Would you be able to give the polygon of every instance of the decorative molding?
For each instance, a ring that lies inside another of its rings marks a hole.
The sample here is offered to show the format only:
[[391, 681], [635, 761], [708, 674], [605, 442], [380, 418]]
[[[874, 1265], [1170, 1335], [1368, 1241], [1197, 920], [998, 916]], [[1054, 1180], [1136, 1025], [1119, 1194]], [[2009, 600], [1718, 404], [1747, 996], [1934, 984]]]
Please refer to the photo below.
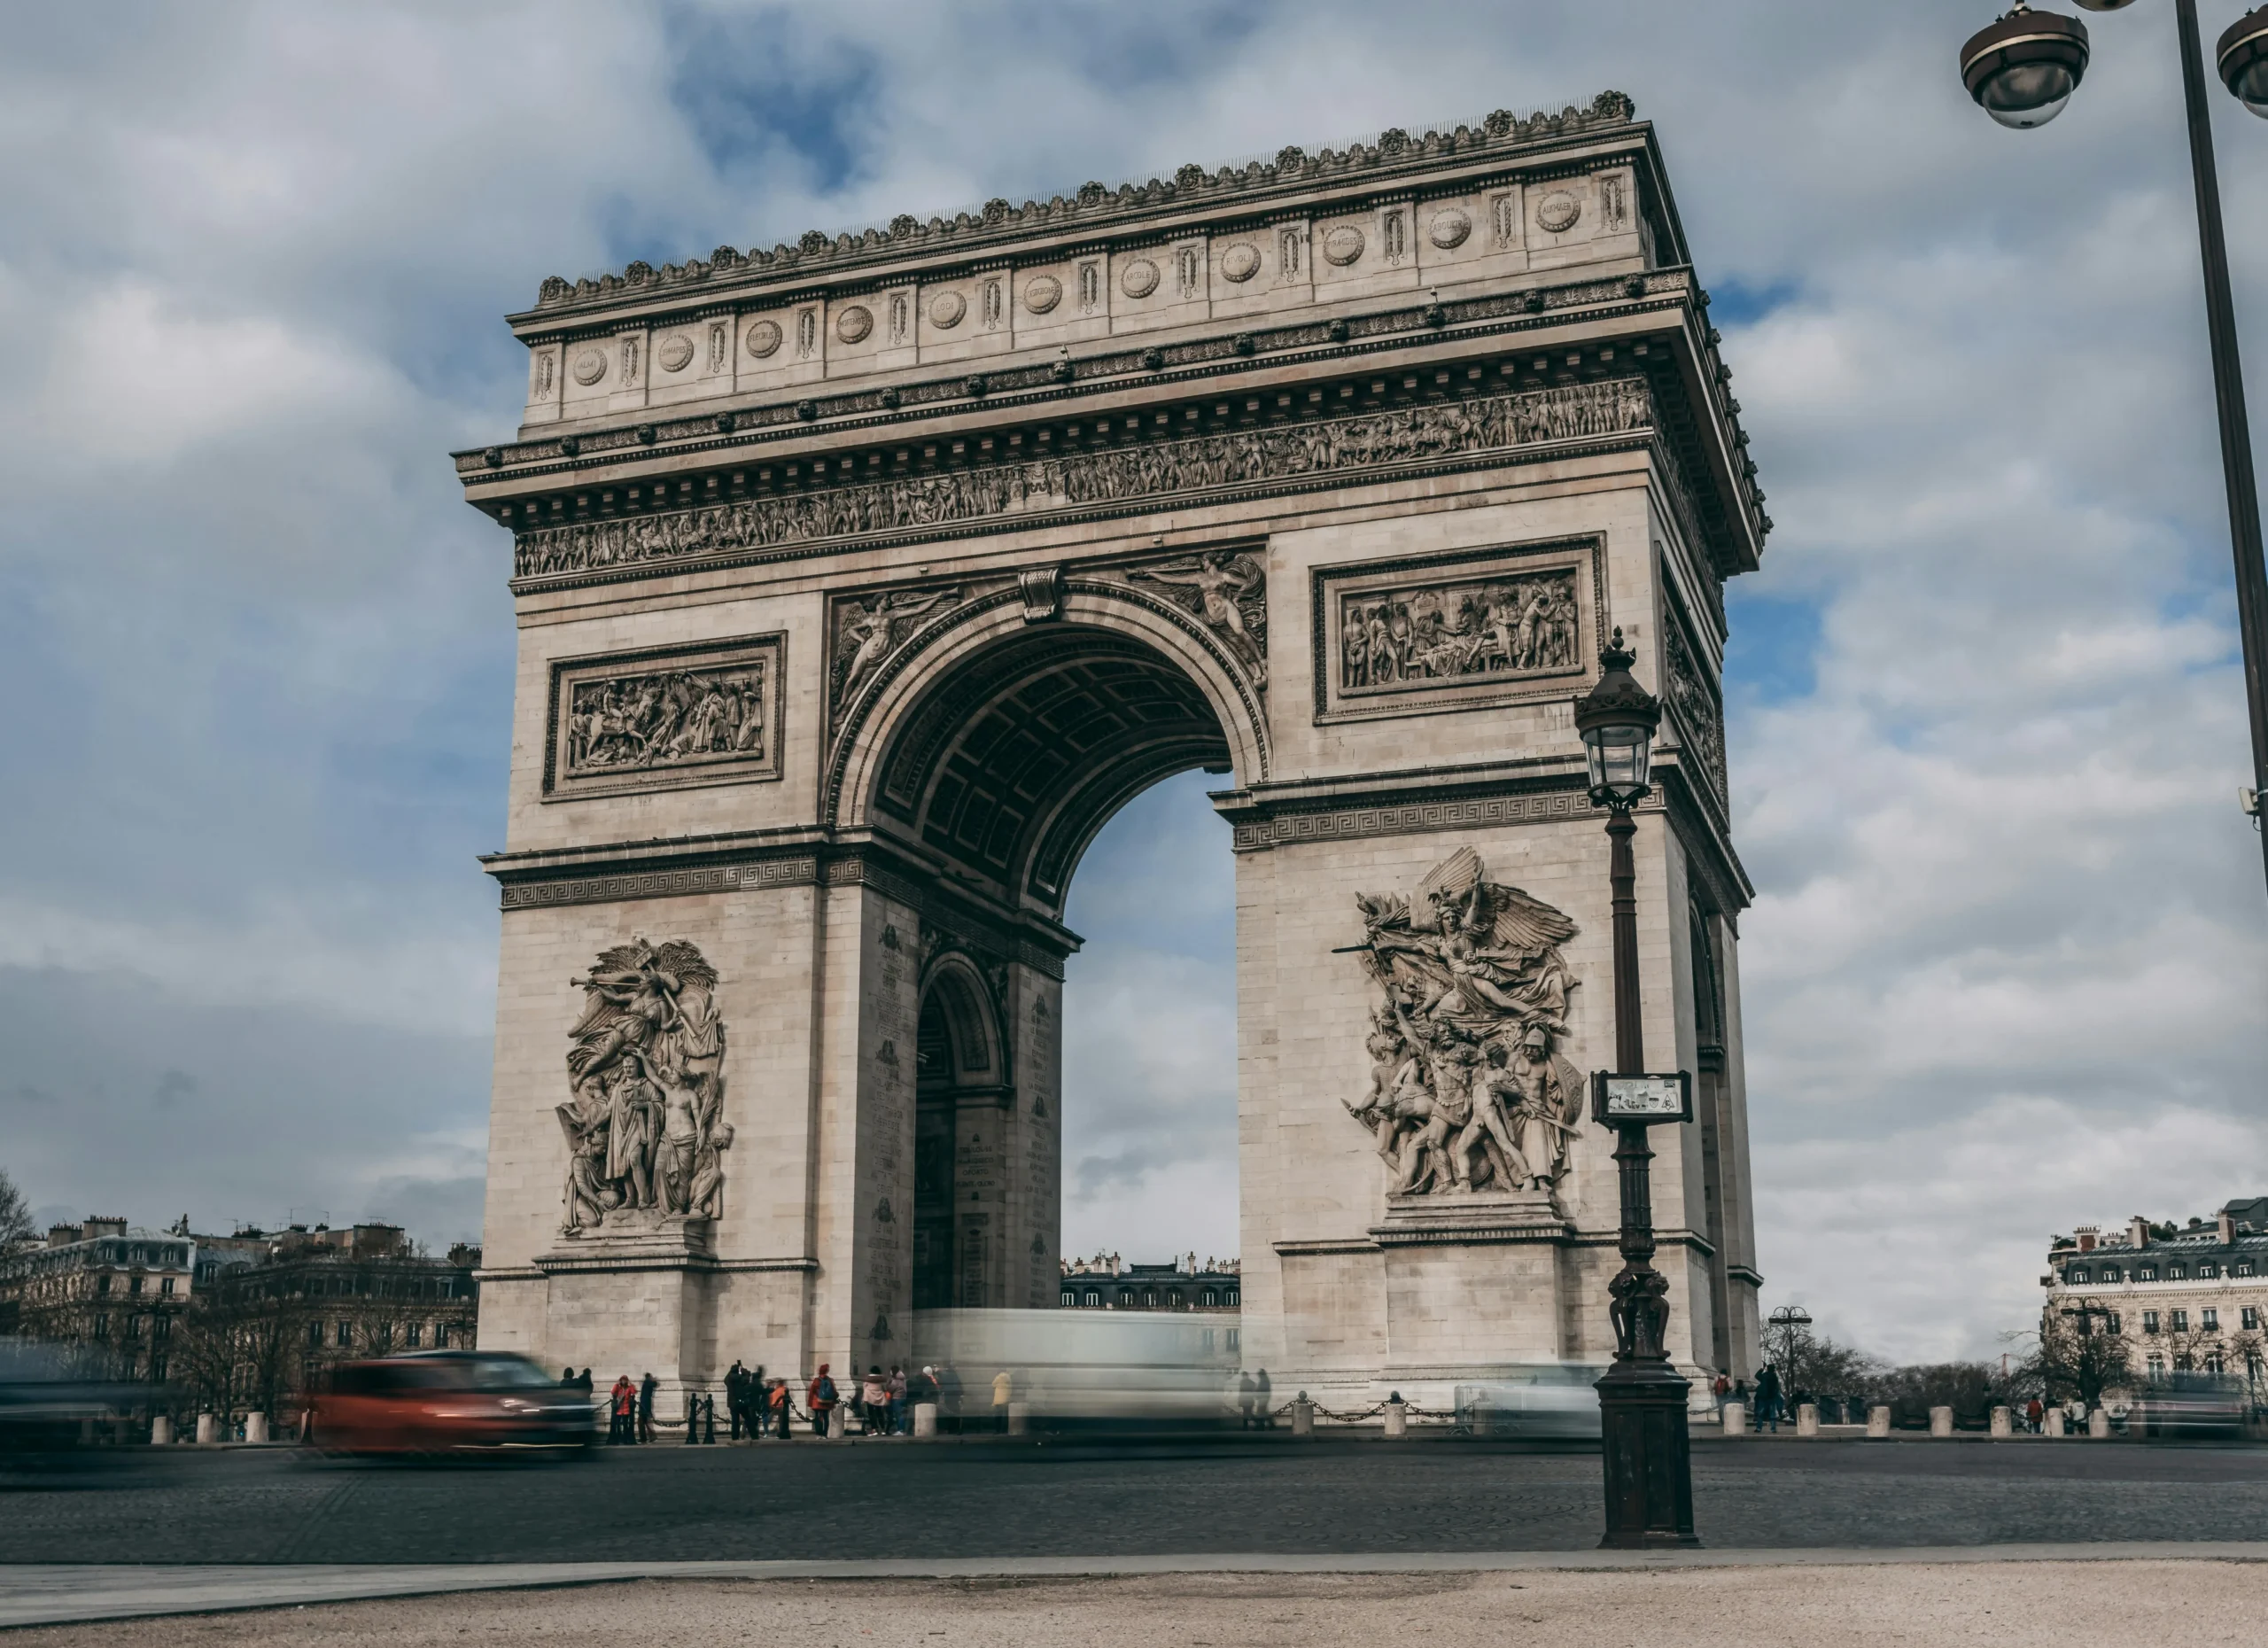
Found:
[[1728, 814], [1729, 797], [1723, 715], [1715, 682], [1697, 661], [1696, 649], [1688, 634], [1689, 621], [1672, 599], [1665, 602], [1663, 633], [1663, 698], [1673, 715], [1682, 746], [1689, 752], [1720, 811]]
[[820, 879], [818, 859], [804, 856], [576, 877], [508, 881], [501, 889], [501, 908], [507, 911], [597, 903], [616, 903], [705, 893], [757, 890], [812, 883]]
[[785, 634], [775, 633], [723, 641], [555, 660], [550, 666], [542, 793], [548, 802], [726, 783], [777, 781], [783, 772]]
[[1312, 670], [1317, 723], [1565, 698], [1581, 686], [1606, 634], [1599, 594], [1604, 580], [1605, 540], [1600, 533], [1317, 568], [1311, 573]]
[[656, 268], [642, 260], [631, 262], [623, 273], [574, 282], [553, 276], [540, 283], [538, 308], [578, 305], [640, 291], [747, 276], [748, 270], [792, 279], [809, 268], [864, 260], [889, 248], [931, 248], [937, 243], [975, 239], [990, 242], [1080, 222], [1154, 212], [1168, 202], [1209, 204], [1219, 198], [1337, 178], [1370, 168], [1390, 172], [1503, 148], [1628, 124], [1635, 114], [1630, 97], [1606, 90], [1587, 105], [1522, 117], [1504, 109], [1493, 112], [1478, 124], [1412, 133], [1394, 128], [1369, 141], [1311, 155], [1293, 145], [1282, 149], [1273, 162], [1255, 161], [1239, 168], [1183, 165], [1169, 181], [1155, 178], [1112, 189], [1096, 181], [1082, 185], [1072, 196], [1015, 205], [997, 197], [978, 210], [923, 222], [902, 214], [884, 227], [833, 235], [814, 229], [767, 252], [719, 246], [707, 258]]
[[[1231, 846], [1239, 852], [1299, 844], [1596, 817], [1596, 811], [1582, 790], [1571, 782], [1570, 788], [1549, 792], [1487, 796], [1301, 810], [1270, 810], [1259, 818], [1235, 821]], [[1658, 795], [1637, 811], [1659, 811], [1662, 804]]]
[[916, 477], [823, 486], [804, 493], [623, 518], [529, 529], [517, 536], [515, 578], [524, 579], [614, 570], [665, 570], [656, 564], [692, 563], [747, 550], [852, 540], [870, 535], [978, 523], [992, 530], [1044, 525], [1068, 515], [1172, 501], [1177, 507], [1372, 470], [1391, 472], [1557, 442], [1650, 432], [1656, 414], [1648, 382], [1635, 376], [1568, 386], [1520, 391], [1257, 428]]

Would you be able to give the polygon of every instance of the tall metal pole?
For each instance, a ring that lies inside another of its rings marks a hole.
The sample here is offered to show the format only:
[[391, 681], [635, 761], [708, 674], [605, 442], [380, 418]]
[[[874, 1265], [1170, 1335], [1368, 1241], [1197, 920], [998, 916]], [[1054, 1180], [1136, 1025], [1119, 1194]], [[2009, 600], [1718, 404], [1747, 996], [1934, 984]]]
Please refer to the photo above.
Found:
[[[2176, 2], [2218, 412], [2237, 587], [2238, 607], [2254, 764], [2254, 789], [2268, 791], [2268, 569], [2264, 569], [2261, 519], [2249, 430], [2217, 175], [2202, 39], [2194, 0]], [[2264, 876], [2268, 875], [2268, 828], [2261, 832]]]
[[[1657, 1248], [1651, 1211], [1651, 1151], [1645, 1125], [1625, 1123], [1617, 1128], [1616, 1162], [1620, 1201], [1619, 1250], [1625, 1264], [1609, 1285], [1618, 1348], [1613, 1364], [1596, 1386], [1601, 1396], [1607, 1520], [1602, 1548], [1637, 1549], [1695, 1545], [1687, 1413], [1688, 1381], [1676, 1373], [1665, 1351], [1669, 1284], [1651, 1263]], [[1636, 826], [1626, 806], [1615, 805], [1608, 821], [1617, 1075], [1641, 1075], [1644, 1072], [1632, 840]]]

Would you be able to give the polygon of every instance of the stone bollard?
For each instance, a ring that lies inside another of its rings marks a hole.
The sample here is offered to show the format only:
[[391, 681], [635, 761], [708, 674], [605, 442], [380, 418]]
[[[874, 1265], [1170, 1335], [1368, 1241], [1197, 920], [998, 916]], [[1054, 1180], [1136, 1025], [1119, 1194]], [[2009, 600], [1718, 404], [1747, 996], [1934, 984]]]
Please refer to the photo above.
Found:
[[839, 1403], [829, 1410], [826, 1434], [828, 1440], [843, 1440], [846, 1433], [846, 1412], [844, 1405]]
[[1948, 1438], [1953, 1434], [1953, 1410], [1949, 1406], [1934, 1406], [1930, 1411], [1930, 1434], [1934, 1438]]
[[937, 1435], [938, 1403], [932, 1402], [914, 1403], [913, 1411], [913, 1435], [916, 1439], [933, 1439]]
[[1745, 1404], [1738, 1401], [1728, 1401], [1722, 1405], [1721, 1420], [1724, 1434], [1728, 1437], [1747, 1434], [1746, 1412]]
[[268, 1417], [264, 1412], [252, 1412], [246, 1417], [245, 1441], [249, 1443], [265, 1443], [269, 1440]]
[[2042, 1419], [2042, 1434], [2049, 1437], [2063, 1437], [2066, 1434], [2066, 1414], [2060, 1405], [2045, 1409]]
[[1027, 1402], [1011, 1402], [1007, 1406], [1006, 1419], [1006, 1434], [1013, 1435], [1021, 1435], [1029, 1434], [1030, 1427], [1031, 1404]]
[[154, 1417], [151, 1422], [151, 1443], [155, 1446], [168, 1446], [174, 1442], [174, 1423], [168, 1415], [160, 1414]]
[[1384, 1434], [1388, 1439], [1401, 1438], [1406, 1435], [1407, 1406], [1397, 1392], [1391, 1395], [1383, 1409]]
[[1888, 1438], [1891, 1428], [1891, 1410], [1887, 1404], [1875, 1404], [1868, 1409], [1867, 1422], [1867, 1435], [1871, 1438]]
[[1796, 1431], [1798, 1437], [1817, 1437], [1820, 1433], [1820, 1417], [1818, 1406], [1814, 1403], [1802, 1403], [1798, 1408]]
[[199, 1446], [216, 1444], [220, 1439], [220, 1428], [217, 1416], [209, 1412], [199, 1413], [197, 1419], [196, 1440]]
[[2014, 1432], [2013, 1413], [2011, 1409], [2003, 1405], [1996, 1405], [1990, 1410], [1989, 1423], [1990, 1434], [1993, 1439], [2012, 1438]]
[[1294, 1437], [1312, 1436], [1314, 1426], [1314, 1405], [1305, 1392], [1301, 1390], [1291, 1406], [1292, 1433]]
[[2107, 1439], [2111, 1435], [2110, 1417], [2106, 1409], [2097, 1407], [2090, 1411], [2087, 1419], [2088, 1434], [2091, 1439]]

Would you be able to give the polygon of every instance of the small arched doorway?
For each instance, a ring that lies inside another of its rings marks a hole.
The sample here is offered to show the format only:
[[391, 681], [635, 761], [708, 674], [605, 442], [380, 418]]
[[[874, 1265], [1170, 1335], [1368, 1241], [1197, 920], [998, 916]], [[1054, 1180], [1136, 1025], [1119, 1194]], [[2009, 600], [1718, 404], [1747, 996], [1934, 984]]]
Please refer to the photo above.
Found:
[[917, 1041], [913, 1267], [913, 1309], [982, 1308], [1001, 1302], [993, 1271], [999, 1232], [994, 1199], [1005, 1182], [1002, 1152], [1016, 1091], [994, 1007], [994, 993], [970, 957], [955, 951], [934, 961], [923, 983]]

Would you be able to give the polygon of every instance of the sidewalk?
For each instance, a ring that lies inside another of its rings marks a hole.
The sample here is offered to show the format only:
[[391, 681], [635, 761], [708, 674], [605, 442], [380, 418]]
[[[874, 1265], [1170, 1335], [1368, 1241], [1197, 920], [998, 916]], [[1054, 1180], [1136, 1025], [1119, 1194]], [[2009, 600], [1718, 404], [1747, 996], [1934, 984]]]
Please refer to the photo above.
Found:
[[184, 1627], [160, 1615], [243, 1609], [223, 1629], [230, 1644], [460, 1648], [466, 1636], [485, 1644], [677, 1648], [687, 1643], [753, 1639], [774, 1648], [842, 1648], [896, 1641], [927, 1648], [1141, 1648], [1371, 1647], [1421, 1629], [1430, 1648], [1549, 1643], [1551, 1648], [1617, 1648], [1641, 1640], [1681, 1648], [1806, 1648], [1989, 1640], [1998, 1648], [2080, 1648], [2156, 1640], [2196, 1648], [2254, 1642], [2268, 1578], [2268, 1543], [2164, 1546], [2137, 1543], [1876, 1551], [1716, 1551], [1638, 1555], [1604, 1552], [1348, 1557], [1208, 1556], [893, 1562], [509, 1565], [387, 1568], [0, 1567], [0, 1627], [31, 1627], [15, 1643], [173, 1648]]

